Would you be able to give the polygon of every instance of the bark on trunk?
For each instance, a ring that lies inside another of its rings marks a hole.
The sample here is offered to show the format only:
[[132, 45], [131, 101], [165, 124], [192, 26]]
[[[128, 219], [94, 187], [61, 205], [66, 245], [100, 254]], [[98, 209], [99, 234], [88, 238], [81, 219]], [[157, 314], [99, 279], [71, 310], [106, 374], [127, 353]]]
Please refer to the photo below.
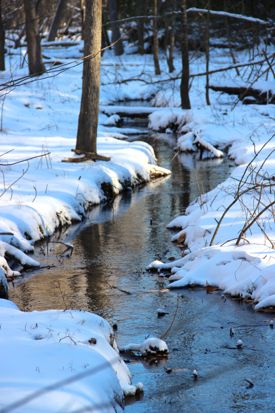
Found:
[[189, 96], [189, 61], [188, 42], [187, 19], [186, 4], [186, 0], [182, 0], [181, 6], [182, 16], [182, 37], [181, 42], [182, 64], [182, 72], [180, 89], [181, 97], [181, 107], [184, 109], [190, 109], [191, 107]]
[[2, 1], [0, 0], [0, 71], [5, 70], [5, 33], [2, 18]]
[[100, 80], [101, 42], [102, 32], [102, 0], [86, 0], [85, 24], [84, 31], [84, 56], [86, 57], [91, 55], [95, 57], [91, 58], [85, 58], [83, 65], [82, 94], [80, 111], [79, 115], [76, 148], [76, 152], [87, 153], [96, 153], [97, 130], [98, 122], [98, 110], [99, 102]]
[[48, 41], [54, 41], [57, 35], [57, 32], [61, 24], [61, 23], [65, 16], [66, 8], [67, 4], [67, 0], [59, 0], [56, 12], [50, 29], [48, 37]]
[[156, 18], [158, 11], [158, 0], [153, 0], [153, 14], [155, 17], [153, 20], [153, 55], [154, 59], [155, 73], [156, 75], [160, 75], [161, 73], [159, 62], [158, 50], [159, 46], [158, 43], [158, 39], [157, 16]]
[[116, 56], [120, 56], [124, 53], [123, 44], [121, 38], [121, 34], [120, 32], [119, 23], [115, 21], [119, 20], [118, 19], [118, 11], [117, 0], [109, 0], [109, 10], [111, 26], [112, 33], [111, 42], [114, 43], [114, 52]]
[[81, 37], [83, 41], [84, 38], [84, 33], [85, 17], [85, 2], [84, 0], [80, 0], [80, 6], [81, 22]]
[[24, 0], [25, 23], [26, 27], [27, 48], [29, 73], [31, 75], [38, 75], [44, 72], [45, 68], [42, 59], [41, 46], [38, 25], [38, 17], [36, 14], [35, 0]]

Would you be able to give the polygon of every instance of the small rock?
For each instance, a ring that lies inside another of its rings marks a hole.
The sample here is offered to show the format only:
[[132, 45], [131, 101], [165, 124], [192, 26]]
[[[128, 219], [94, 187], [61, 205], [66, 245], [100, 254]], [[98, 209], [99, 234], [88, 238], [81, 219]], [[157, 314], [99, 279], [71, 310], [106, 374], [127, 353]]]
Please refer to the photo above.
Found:
[[88, 341], [89, 344], [91, 344], [95, 345], [97, 342], [96, 338], [90, 338]]
[[172, 371], [172, 368], [165, 368], [166, 373], [168, 374], [172, 373], [173, 369]]
[[236, 346], [238, 349], [242, 349], [244, 345], [243, 341], [240, 339], [239, 339], [236, 344]]
[[198, 373], [196, 369], [194, 369], [193, 372], [193, 377], [194, 381], [197, 381], [198, 379]]
[[246, 389], [247, 388], [253, 388], [254, 387], [254, 383], [249, 379], [245, 379], [245, 380], [247, 383]]
[[114, 331], [117, 331], [118, 330], [118, 326], [115, 322], [112, 327]]
[[272, 318], [269, 323], [270, 328], [272, 328], [273, 330], [274, 326], [274, 321]]
[[235, 335], [235, 331], [234, 328], [231, 327], [230, 330], [230, 337], [233, 337]]
[[161, 308], [160, 308], [158, 309], [157, 310], [157, 314], [158, 318], [162, 317], [168, 314], [169, 313], [165, 310]]

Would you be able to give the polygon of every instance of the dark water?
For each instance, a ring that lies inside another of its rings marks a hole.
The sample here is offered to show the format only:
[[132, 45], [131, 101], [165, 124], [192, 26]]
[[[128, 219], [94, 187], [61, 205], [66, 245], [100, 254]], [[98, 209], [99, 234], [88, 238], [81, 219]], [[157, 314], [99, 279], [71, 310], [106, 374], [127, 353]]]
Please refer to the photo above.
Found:
[[[143, 381], [145, 389], [144, 397], [138, 401], [128, 401], [126, 412], [261, 412], [273, 411], [275, 382], [274, 345], [275, 332], [267, 325], [271, 316], [254, 313], [249, 305], [224, 298], [220, 293], [206, 294], [205, 290], [189, 290], [167, 291], [165, 279], [145, 272], [146, 265], [156, 258], [177, 257], [181, 253], [170, 241], [171, 234], [165, 227], [172, 217], [183, 212], [188, 204], [201, 193], [208, 191], [228, 176], [231, 166], [229, 162], [211, 161], [201, 162], [188, 155], [173, 158], [173, 138], [165, 136], [160, 140], [152, 139], [160, 164], [172, 170], [172, 176], [150, 184], [143, 188], [117, 198], [112, 206], [100, 206], [92, 210], [87, 221], [56, 234], [52, 240], [71, 241], [75, 248], [71, 258], [61, 259], [58, 255], [65, 247], [51, 242], [36, 249], [35, 257], [46, 265], [51, 264], [56, 267], [27, 274], [10, 292], [10, 297], [24, 310], [56, 308], [77, 308], [91, 310], [105, 317], [112, 323], [118, 323], [118, 344], [143, 341], [147, 334], [162, 335], [168, 328], [176, 312], [175, 321], [166, 339], [170, 350], [169, 360], [151, 364], [134, 361], [130, 365], [134, 382]], [[168, 314], [161, 319], [156, 316], [159, 307], [167, 309]], [[234, 348], [238, 337], [244, 341], [244, 347], [241, 351]], [[193, 369], [198, 369], [199, 379], [194, 382], [192, 374]], [[236, 333], [234, 337], [230, 337], [229, 328], [234, 326]], [[252, 380], [251, 389], [246, 379]]]

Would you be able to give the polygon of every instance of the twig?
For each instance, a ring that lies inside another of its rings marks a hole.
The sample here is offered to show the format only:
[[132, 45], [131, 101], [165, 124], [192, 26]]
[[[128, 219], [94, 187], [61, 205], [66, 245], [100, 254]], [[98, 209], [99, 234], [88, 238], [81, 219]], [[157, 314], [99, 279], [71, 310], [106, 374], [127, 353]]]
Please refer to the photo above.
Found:
[[132, 295], [132, 293], [126, 290], [122, 289], [121, 289], [118, 287], [111, 284], [107, 282], [107, 284], [110, 288], [119, 290], [119, 291], [128, 295]]
[[[245, 194], [258, 188], [262, 185], [256, 184], [244, 190], [238, 194], [237, 195], [233, 200], [226, 208], [218, 221], [214, 232], [209, 245], [212, 246], [218, 231], [222, 221], [227, 213], [231, 208], [239, 199], [239, 198]], [[273, 185], [267, 184], [269, 185], [265, 185], [265, 187], [275, 186], [275, 184]]]
[[273, 201], [270, 203], [264, 208], [255, 216], [253, 220], [251, 220], [248, 224], [246, 223], [243, 227], [238, 238], [236, 242], [236, 245], [238, 245], [240, 241], [240, 240], [243, 235], [257, 220], [261, 215], [274, 205], [275, 205], [275, 201]]
[[172, 319], [170, 324], [167, 329], [160, 337], [162, 339], [166, 338], [171, 330], [175, 321], [177, 314], [179, 306], [179, 295], [177, 298], [177, 303], [175, 311]]

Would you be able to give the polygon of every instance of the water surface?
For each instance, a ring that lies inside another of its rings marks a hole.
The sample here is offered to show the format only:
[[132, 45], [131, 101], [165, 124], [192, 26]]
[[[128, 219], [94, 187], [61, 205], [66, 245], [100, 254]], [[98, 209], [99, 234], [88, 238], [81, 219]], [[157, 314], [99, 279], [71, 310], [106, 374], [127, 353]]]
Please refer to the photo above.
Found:
[[[218, 291], [208, 295], [203, 289], [168, 291], [166, 279], [146, 272], [145, 268], [153, 259], [178, 257], [181, 252], [178, 247], [170, 242], [171, 233], [166, 229], [166, 224], [176, 215], [184, 213], [186, 207], [200, 194], [210, 190], [228, 176], [233, 165], [227, 161], [196, 161], [192, 155], [175, 156], [174, 148], [175, 142], [172, 136], [164, 135], [158, 137], [144, 138], [153, 144], [160, 164], [172, 170], [172, 177], [161, 179], [142, 188], [117, 197], [112, 205], [102, 205], [93, 209], [85, 222], [55, 234], [52, 240], [71, 241], [75, 248], [71, 258], [62, 258], [58, 255], [64, 247], [56, 243], [42, 244], [36, 249], [35, 257], [45, 265], [54, 265], [54, 267], [29, 273], [11, 289], [10, 296], [21, 308], [27, 310], [57, 308], [76, 308], [94, 311], [118, 326], [118, 342], [123, 345], [132, 342], [140, 342], [149, 334], [160, 336], [166, 332], [175, 314], [175, 322], [166, 338], [170, 351], [168, 361], [148, 363], [132, 361], [129, 366], [134, 376], [134, 382], [143, 381], [145, 388], [144, 396], [138, 401], [128, 401], [125, 412], [238, 412], [273, 411], [275, 377], [274, 358], [274, 331], [267, 325], [271, 316], [255, 313], [247, 303], [240, 303], [224, 297]], [[246, 343], [242, 350], [234, 349], [238, 337]], [[156, 310], [161, 307], [169, 313], [158, 319]], [[198, 369], [199, 379], [194, 382], [192, 373], [193, 369]], [[230, 338], [229, 327], [234, 327], [236, 334]], [[249, 385], [246, 379], [252, 380], [253, 386]]]

